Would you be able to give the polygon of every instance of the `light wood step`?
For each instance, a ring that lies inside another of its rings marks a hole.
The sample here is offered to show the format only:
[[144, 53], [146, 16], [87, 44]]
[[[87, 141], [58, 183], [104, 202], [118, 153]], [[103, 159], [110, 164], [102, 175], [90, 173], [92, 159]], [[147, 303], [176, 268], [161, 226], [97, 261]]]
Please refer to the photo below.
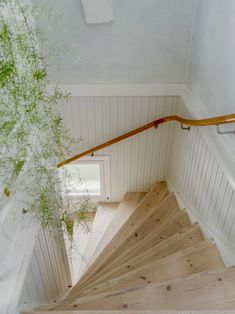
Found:
[[[144, 240], [152, 230], [159, 230], [162, 224], [173, 216], [177, 212], [179, 212], [178, 206], [174, 195], [171, 194], [166, 196], [162, 203], [160, 203], [158, 207], [155, 208], [155, 212], [137, 229], [129, 237], [110, 257], [102, 266], [96, 273], [89, 282], [93, 281], [101, 277], [103, 273], [107, 273], [110, 269], [114, 269], [116, 267], [115, 262], [119, 258], [119, 264], [122, 257], [126, 258], [128, 250], [132, 250], [132, 249], [136, 244]], [[141, 249], [141, 253], [143, 252]]]
[[161, 221], [156, 221], [156, 227], [151, 228], [154, 230], [148, 229], [149, 233], [143, 238], [139, 241], [135, 241], [135, 238], [139, 238], [134, 235], [133, 244], [128, 248], [124, 242], [123, 252], [113, 261], [108, 260], [110, 261], [101, 267], [104, 268], [98, 272], [92, 277], [92, 281], [96, 280], [119, 266], [123, 264], [129, 260], [134, 257], [136, 258], [139, 254], [159, 243], [170, 236], [191, 225], [190, 224], [187, 214], [176, 207], [175, 206], [175, 198], [174, 194], [167, 196], [163, 202], [158, 214], [165, 213], [159, 218], [155, 219]]
[[87, 295], [91, 295], [103, 292], [128, 288], [128, 289], [143, 284], [149, 284], [153, 282], [167, 281], [168, 280], [188, 276], [194, 273], [224, 268], [224, 264], [215, 244], [210, 241], [203, 241], [203, 242], [181, 251], [163, 258], [144, 265], [137, 268], [122, 275], [109, 280], [105, 280], [97, 286], [92, 288], [90, 293]]
[[113, 254], [114, 254], [118, 247], [122, 245], [129, 237], [134, 232], [135, 232], [152, 213], [158, 205], [165, 197], [169, 193], [165, 182], [160, 182], [155, 184], [154, 188], [149, 192], [147, 194], [143, 199], [137, 206], [134, 212], [130, 216], [129, 218], [119, 231], [114, 237], [108, 244], [88, 270], [84, 276], [80, 280], [77, 286], [73, 289], [75, 293], [77, 288], [79, 287], [90, 278], [92, 278], [93, 274], [98, 271], [98, 270], [108, 259]]
[[158, 229], [164, 221], [168, 220], [174, 212], [175, 210], [179, 210], [179, 208], [174, 194], [167, 195], [163, 202], [158, 205], [160, 206], [156, 206], [155, 209], [149, 217], [137, 228], [135, 230], [129, 237], [115, 252], [112, 256], [106, 263], [106, 265], [107, 265], [114, 260], [123, 254], [129, 249], [133, 247], [136, 243], [142, 240], [154, 229]]
[[203, 241], [203, 237], [200, 230], [199, 226], [194, 225], [189, 227], [185, 230], [172, 236], [164, 241], [161, 242], [155, 246], [133, 258], [124, 263], [118, 267], [105, 274], [100, 278], [91, 282], [91, 283], [86, 286], [82, 288], [77, 292], [77, 296], [83, 296], [90, 293], [91, 289], [95, 287], [101, 283], [109, 279], [125, 274], [142, 266], [155, 261], [162, 258], [173, 254], [177, 252], [192, 246], [198, 244]]
[[[90, 278], [91, 280], [94, 275], [110, 257], [129, 237], [131, 235], [144, 223], [144, 221], [148, 219], [155, 210], [155, 209], [168, 194], [168, 190], [165, 182], [157, 182], [151, 191], [147, 193], [143, 200], [139, 203], [134, 211], [118, 232], [108, 244], [105, 248], [100, 254], [94, 262], [88, 269], [85, 274], [81, 277], [80, 281], [68, 292], [68, 294], [62, 302], [62, 303], [67, 302], [66, 303], [70, 302], [74, 300], [81, 289], [86, 283]], [[46, 310], [54, 309], [54, 305], [48, 305], [48, 307], [41, 307]]]
[[133, 212], [138, 204], [143, 198], [147, 193], [145, 192], [128, 192], [130, 193], [126, 193], [125, 197], [116, 210], [112, 220], [109, 224], [108, 228], [105, 231], [101, 239], [95, 249], [90, 259], [90, 264], [93, 262], [115, 235]]
[[119, 203], [107, 202], [103, 203], [99, 203], [99, 204], [92, 226], [90, 233], [89, 231], [89, 236], [88, 241], [85, 252], [83, 255], [83, 259], [78, 271], [78, 276], [77, 278], [78, 280], [82, 273], [86, 269], [91, 262], [90, 260], [97, 246], [101, 240], [103, 235], [111, 222], [119, 205]]
[[125, 309], [132, 310], [209, 310], [230, 310], [235, 309], [235, 268], [233, 267], [222, 270], [209, 272], [205, 272], [186, 277], [168, 281], [160, 284], [151, 284], [130, 289], [117, 290], [117, 291], [109, 293], [101, 294], [99, 296], [95, 301], [84, 304], [78, 304], [74, 303], [65, 307], [66, 310], [76, 309], [83, 310], [121, 310]]

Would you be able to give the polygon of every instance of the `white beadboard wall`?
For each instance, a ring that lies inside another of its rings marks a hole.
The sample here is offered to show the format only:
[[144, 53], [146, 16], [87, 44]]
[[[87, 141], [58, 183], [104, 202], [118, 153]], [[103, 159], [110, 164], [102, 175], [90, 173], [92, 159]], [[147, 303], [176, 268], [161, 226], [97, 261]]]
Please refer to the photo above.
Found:
[[[82, 137], [83, 139], [75, 150], [75, 153], [81, 152], [94, 146], [102, 143], [160, 117], [166, 115], [174, 113], [180, 98], [176, 96], [167, 96], [163, 97], [155, 96], [148, 96], [102, 97], [78, 97], [72, 96], [68, 102], [59, 102], [58, 107], [64, 119], [65, 124], [71, 131], [72, 135], [76, 138]], [[125, 193], [129, 191], [147, 191], [152, 183], [166, 178], [167, 162], [168, 161], [171, 138], [172, 124], [160, 125], [158, 129], [151, 129], [96, 153], [96, 155], [109, 155], [111, 163], [111, 194], [110, 201], [121, 201]]]
[[63, 296], [71, 282], [67, 257], [66, 255], [63, 241], [56, 238], [47, 231], [41, 229], [38, 235], [34, 250], [27, 273], [20, 300], [20, 305], [33, 304], [37, 304], [53, 302]]
[[[225, 261], [227, 265], [235, 265], [235, 192], [227, 177], [222, 165], [218, 161], [213, 151], [208, 143], [204, 138], [202, 130], [191, 126], [190, 132], [182, 130], [180, 127], [175, 125], [172, 140], [167, 176], [169, 184], [183, 202], [188, 210], [194, 215], [216, 239], [217, 244], [221, 245], [221, 250], [227, 250], [224, 255]], [[183, 104], [178, 108], [178, 113], [184, 116], [190, 116]]]
[[[197, 219], [208, 237], [214, 237], [226, 264], [235, 265], [235, 244], [233, 240], [235, 236], [235, 193], [221, 165], [218, 161], [214, 152], [204, 137], [201, 129], [191, 128], [190, 132], [182, 130], [178, 124], [172, 123], [160, 126], [157, 130], [151, 129], [99, 152], [98, 155], [109, 155], [111, 160], [111, 201], [120, 201], [126, 192], [148, 190], [150, 185], [157, 180], [166, 179], [171, 190], [175, 191], [181, 203], [193, 216], [193, 220]], [[60, 102], [58, 106], [67, 127], [70, 128], [73, 136], [84, 138], [75, 149], [74, 153], [80, 152], [165, 115], [178, 113], [183, 116], [190, 116], [180, 98], [176, 96], [169, 96], [161, 97], [157, 96], [93, 97], [78, 97], [72, 96], [68, 103]], [[70, 279], [66, 271], [69, 267], [65, 264], [59, 243], [55, 243], [45, 232], [41, 231], [39, 235], [24, 286], [21, 298], [21, 303], [46, 303], [57, 299], [63, 294], [70, 283]]]

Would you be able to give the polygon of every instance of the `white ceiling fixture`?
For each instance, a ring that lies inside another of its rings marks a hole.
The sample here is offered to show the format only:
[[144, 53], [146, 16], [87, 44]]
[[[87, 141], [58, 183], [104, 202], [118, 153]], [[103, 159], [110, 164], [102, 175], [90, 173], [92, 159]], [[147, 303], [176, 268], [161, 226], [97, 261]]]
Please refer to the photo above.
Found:
[[86, 23], [91, 24], [105, 23], [113, 21], [114, 17], [113, 16], [113, 9], [112, 0], [81, 0], [81, 1], [83, 8]]

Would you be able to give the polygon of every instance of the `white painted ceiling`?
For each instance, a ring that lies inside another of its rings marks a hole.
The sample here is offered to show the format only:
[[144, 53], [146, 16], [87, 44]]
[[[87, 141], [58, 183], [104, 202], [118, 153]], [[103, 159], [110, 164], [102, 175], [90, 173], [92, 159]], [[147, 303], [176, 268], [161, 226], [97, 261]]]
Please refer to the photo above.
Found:
[[[184, 82], [186, 77], [191, 34], [191, 28], [194, 12], [195, 0], [113, 0], [114, 14], [114, 22], [94, 25], [85, 23], [80, 0], [34, 0], [40, 8], [45, 5], [51, 8], [49, 16], [44, 13], [39, 16], [38, 23], [45, 32], [53, 51], [52, 55], [46, 58], [46, 62], [50, 64], [49, 71], [49, 80], [63, 82], [86, 83], [169, 83]], [[54, 52], [61, 47], [60, 58], [55, 58]], [[48, 53], [49, 49], [43, 48]]]

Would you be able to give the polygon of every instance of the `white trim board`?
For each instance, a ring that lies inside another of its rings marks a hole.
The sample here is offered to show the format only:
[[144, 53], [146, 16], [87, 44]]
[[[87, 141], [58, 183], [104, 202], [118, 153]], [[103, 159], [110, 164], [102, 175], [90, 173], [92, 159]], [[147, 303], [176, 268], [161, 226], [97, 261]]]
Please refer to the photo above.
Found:
[[176, 84], [73, 84], [52, 82], [48, 84], [50, 90], [57, 86], [66, 92], [69, 92], [71, 96], [180, 96], [184, 84], [180, 83]]

